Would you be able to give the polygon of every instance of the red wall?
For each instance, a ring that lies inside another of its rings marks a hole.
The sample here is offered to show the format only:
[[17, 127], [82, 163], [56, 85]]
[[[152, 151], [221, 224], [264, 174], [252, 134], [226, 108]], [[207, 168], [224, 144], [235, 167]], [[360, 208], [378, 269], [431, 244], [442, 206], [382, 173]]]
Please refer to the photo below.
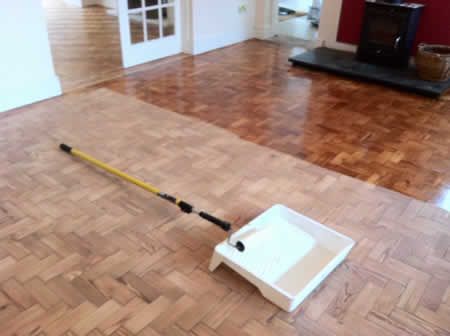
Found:
[[[445, 44], [450, 45], [450, 0], [412, 0], [408, 2], [421, 3], [426, 5], [419, 27], [416, 39], [416, 44], [421, 42], [439, 44]], [[355, 44], [359, 43], [360, 32], [363, 18], [365, 0], [343, 0], [342, 9], [338, 34], [338, 41], [348, 43]]]

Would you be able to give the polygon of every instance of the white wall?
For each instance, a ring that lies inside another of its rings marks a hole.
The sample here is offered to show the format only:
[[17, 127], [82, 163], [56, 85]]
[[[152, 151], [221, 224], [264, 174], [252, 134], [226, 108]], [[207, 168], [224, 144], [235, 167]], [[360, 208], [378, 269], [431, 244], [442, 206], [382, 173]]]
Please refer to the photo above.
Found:
[[339, 42], [337, 42], [337, 38], [341, 13], [342, 4], [342, 0], [323, 0], [320, 23], [319, 32], [319, 43], [327, 47], [335, 49], [351, 51], [356, 51], [356, 46]]
[[110, 8], [117, 8], [117, 0], [95, 0], [97, 5], [99, 5]]
[[64, 0], [64, 2], [70, 5], [76, 6], [79, 7], [84, 7], [85, 5], [84, 1], [87, 1], [85, 0]]
[[61, 89], [59, 80], [55, 73], [50, 50], [44, 13], [40, 0], [30, 0], [28, 1], [9, 1], [0, 3], [0, 40], [2, 44], [0, 55], [0, 112], [48, 98], [61, 94]]
[[[192, 49], [192, 54], [197, 54], [205, 52], [243, 41], [254, 37], [255, 3], [261, 0], [191, 0], [192, 5], [190, 14], [192, 27], [189, 39], [191, 39]], [[240, 6], [246, 5], [246, 11], [239, 11]]]

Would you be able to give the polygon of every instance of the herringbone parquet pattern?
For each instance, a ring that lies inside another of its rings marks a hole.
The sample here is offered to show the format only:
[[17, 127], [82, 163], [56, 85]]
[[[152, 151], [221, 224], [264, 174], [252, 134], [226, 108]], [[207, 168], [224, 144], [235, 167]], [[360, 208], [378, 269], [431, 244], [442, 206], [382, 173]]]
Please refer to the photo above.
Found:
[[43, 4], [45, 9], [49, 36], [56, 73], [59, 77], [65, 92], [116, 77], [123, 74], [118, 20], [117, 16], [108, 14], [106, 8], [95, 6], [83, 8], [68, 5], [62, 0], [44, 0]]
[[255, 40], [195, 57], [181, 59], [157, 70], [141, 72], [110, 82], [106, 87], [173, 111], [196, 117], [231, 131], [245, 139], [298, 157], [320, 166], [430, 202], [450, 211], [450, 93], [439, 101], [407, 94], [386, 88], [300, 68], [292, 68], [288, 61], [289, 54], [302, 52], [296, 48], [288, 47], [269, 42]]
[[[222, 129], [104, 90], [74, 94], [35, 105], [1, 119], [0, 130], [0, 335], [115, 335], [216, 335], [450, 335], [450, 214], [429, 204], [332, 172], [293, 157], [244, 141]], [[264, 300], [254, 288], [225, 267], [212, 274], [206, 268], [214, 246], [225, 237], [222, 232], [197, 218], [183, 215], [166, 203], [60, 152], [56, 146], [64, 140], [126, 171], [152, 182], [228, 219], [240, 226], [274, 203], [283, 203], [355, 239], [358, 243], [349, 257], [295, 313], [286, 314]]]
[[[135, 72], [162, 66], [174, 59], [183, 58], [182, 54], [154, 63], [149, 63], [125, 69], [122, 66], [120, 40], [118, 20], [117, 16], [108, 13], [106, 8], [95, 6], [80, 8], [69, 5], [62, 0], [44, 0], [43, 3], [47, 18], [47, 24], [53, 59], [56, 72], [61, 82], [63, 92], [67, 93]], [[139, 35], [138, 28], [142, 27], [138, 25], [133, 27], [133, 34]]]

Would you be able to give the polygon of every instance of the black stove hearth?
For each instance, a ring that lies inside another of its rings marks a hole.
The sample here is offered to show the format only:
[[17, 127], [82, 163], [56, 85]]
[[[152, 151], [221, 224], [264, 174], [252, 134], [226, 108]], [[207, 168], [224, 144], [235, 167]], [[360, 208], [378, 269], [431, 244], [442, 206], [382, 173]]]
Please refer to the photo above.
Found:
[[391, 0], [391, 3], [367, 0], [364, 26], [361, 43], [358, 49], [358, 57], [353, 53], [330, 49], [322, 47], [311, 50], [290, 58], [289, 60], [294, 65], [325, 71], [353, 78], [377, 83], [414, 93], [432, 97], [438, 97], [450, 90], [450, 79], [445, 82], [434, 82], [423, 80], [418, 77], [416, 68], [413, 64], [409, 65], [409, 60], [420, 16], [424, 6], [415, 4], [403, 3], [397, 4], [398, 0]]
[[450, 80], [443, 82], [433, 82], [422, 80], [418, 77], [414, 67], [401, 68], [387, 67], [382, 65], [365, 63], [357, 60], [353, 53], [329, 49], [321, 47], [290, 58], [293, 65], [316, 69], [354, 78], [378, 83], [410, 92], [432, 97], [439, 97], [450, 89]]
[[396, 67], [408, 67], [410, 57], [420, 18], [424, 5], [411, 3], [405, 3], [398, 0], [387, 0], [383, 1], [371, 0], [366, 0], [366, 6], [360, 42], [357, 53], [357, 59], [364, 62]]

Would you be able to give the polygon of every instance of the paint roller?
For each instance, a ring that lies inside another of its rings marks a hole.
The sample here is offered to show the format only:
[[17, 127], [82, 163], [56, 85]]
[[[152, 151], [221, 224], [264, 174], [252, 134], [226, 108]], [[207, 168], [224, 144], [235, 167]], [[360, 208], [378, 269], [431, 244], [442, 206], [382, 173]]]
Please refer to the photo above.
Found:
[[245, 251], [247, 249], [255, 249], [262, 245], [262, 244], [266, 242], [273, 236], [273, 232], [269, 226], [267, 226], [260, 228], [252, 228], [246, 231], [238, 234], [240, 235], [232, 234], [230, 235], [228, 241], [229, 245], [233, 246], [241, 252]]
[[[65, 152], [73, 156], [83, 160], [103, 170], [137, 186], [169, 202], [178, 206], [181, 211], [188, 214], [196, 214], [200, 217], [216, 225], [229, 234], [228, 239], [229, 242], [232, 234], [231, 223], [216, 217], [204, 211], [197, 210], [193, 205], [183, 200], [161, 191], [160, 189], [148, 183], [131, 176], [81, 151], [66, 144], [60, 144], [60, 149]], [[236, 244], [229, 244], [241, 252], [245, 251], [245, 246], [243, 242], [237, 240]]]

